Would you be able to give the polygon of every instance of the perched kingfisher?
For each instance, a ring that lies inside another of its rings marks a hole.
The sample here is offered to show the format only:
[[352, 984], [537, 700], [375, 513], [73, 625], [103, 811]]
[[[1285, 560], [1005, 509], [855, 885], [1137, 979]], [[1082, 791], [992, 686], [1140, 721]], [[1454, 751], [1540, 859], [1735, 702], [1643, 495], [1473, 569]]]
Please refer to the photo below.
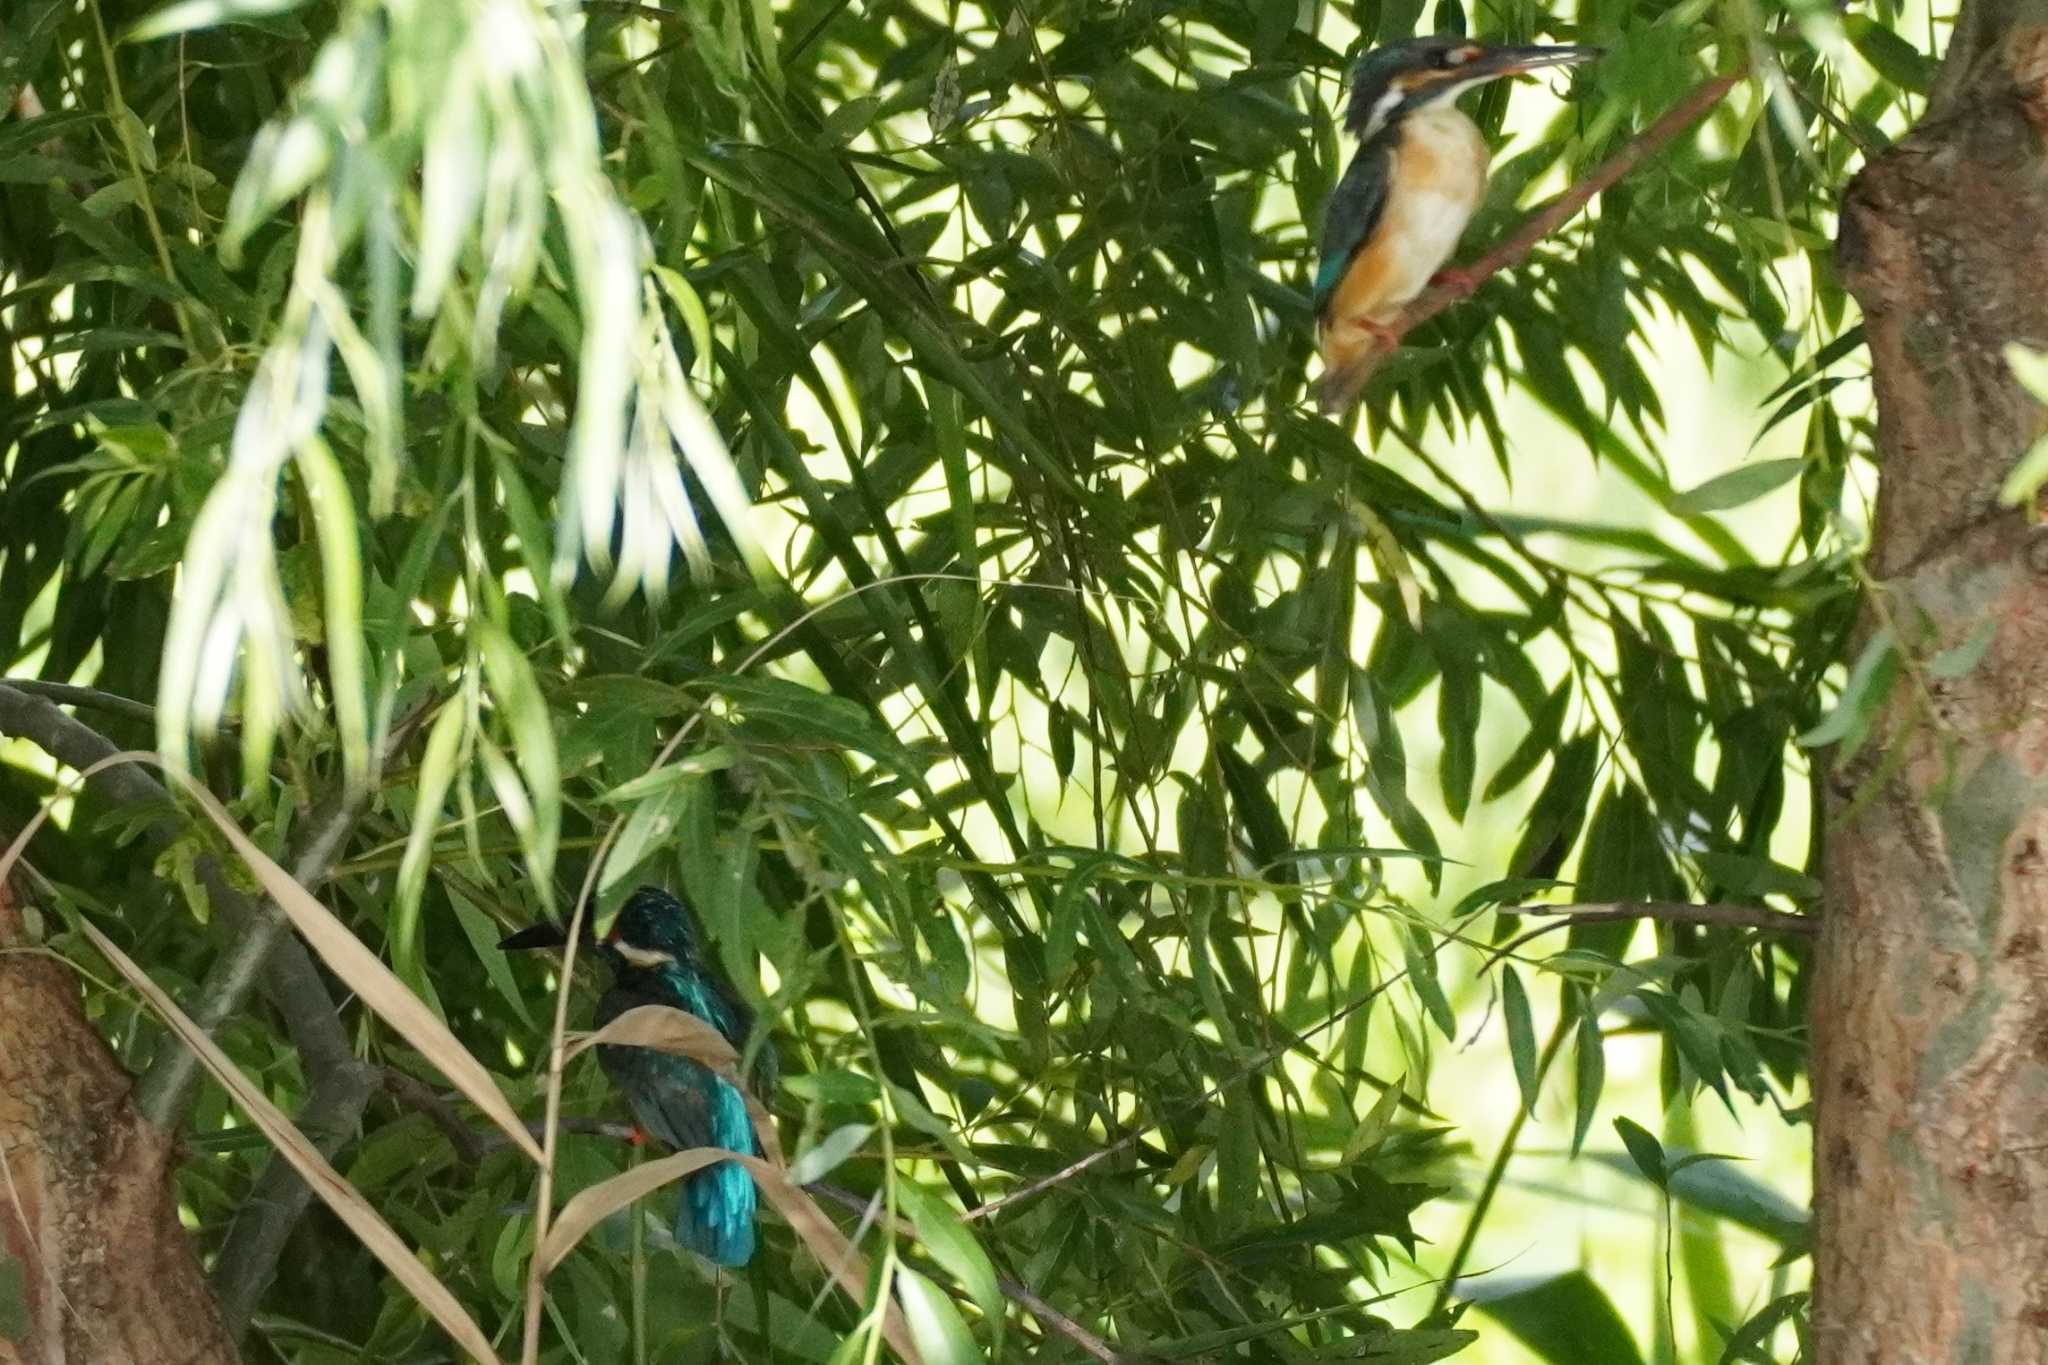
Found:
[[1455, 107], [1458, 94], [1479, 83], [1543, 68], [1576, 65], [1600, 56], [1599, 49], [1581, 46], [1490, 47], [1461, 37], [1432, 35], [1382, 47], [1365, 54], [1354, 70], [1344, 126], [1360, 139], [1360, 147], [1330, 198], [1314, 294], [1323, 367], [1319, 395], [1321, 410], [1331, 414], [1349, 405], [1368, 376], [1377, 351], [1392, 343], [1388, 327], [1402, 307], [1432, 283], [1483, 198], [1491, 153], [1478, 127]]
[[[686, 1011], [714, 1027], [738, 1052], [746, 1048], [754, 1017], [707, 952], [691, 908], [667, 892], [643, 885], [629, 896], [597, 950], [612, 971], [612, 984], [600, 1000], [593, 1019], [598, 1027], [633, 1008], [654, 1003]], [[761, 1156], [746, 1102], [737, 1088], [694, 1059], [637, 1047], [605, 1044], [598, 1049], [601, 1068], [627, 1098], [640, 1131], [677, 1150], [709, 1146]], [[687, 1176], [673, 1231], [678, 1243], [728, 1268], [746, 1266], [755, 1251], [757, 1192], [752, 1176], [738, 1164], [725, 1160]], [[559, 925], [543, 923], [507, 936], [499, 946], [509, 950], [564, 945], [567, 936]], [[758, 1095], [771, 1093], [776, 1082], [776, 1062], [771, 1046], [763, 1044], [748, 1079]]]

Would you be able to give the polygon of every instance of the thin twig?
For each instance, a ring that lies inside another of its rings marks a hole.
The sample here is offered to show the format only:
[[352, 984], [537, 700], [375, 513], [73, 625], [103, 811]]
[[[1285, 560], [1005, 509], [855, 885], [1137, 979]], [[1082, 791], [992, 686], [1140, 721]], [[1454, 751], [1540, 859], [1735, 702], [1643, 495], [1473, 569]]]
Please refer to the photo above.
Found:
[[462, 1120], [453, 1105], [427, 1084], [395, 1068], [385, 1066], [380, 1077], [384, 1089], [397, 1100], [428, 1118], [447, 1137], [457, 1156], [466, 1165], [478, 1164], [486, 1153], [482, 1134]]
[[74, 705], [154, 725], [156, 716], [155, 708], [149, 704], [99, 689], [33, 679], [8, 679], [6, 685], [25, 693], [65, 705]]
[[1500, 907], [1497, 913], [1533, 917], [1559, 917], [1577, 925], [1648, 918], [1664, 922], [1754, 929], [1770, 932], [1808, 936], [1818, 933], [1819, 922], [1816, 917], [1747, 906], [1648, 901], [1644, 902], [1610, 902], [1560, 905], [1540, 904]]
[[[1049, 1304], [1027, 1286], [1009, 1276], [997, 1275], [996, 1281], [999, 1291], [1028, 1312], [1045, 1327], [1065, 1337], [1085, 1352], [1106, 1365], [1121, 1365], [1123, 1357], [1103, 1340]], [[804, 1186], [808, 1191], [865, 1217], [873, 1213], [873, 1201], [837, 1186], [822, 1182], [815, 1182]], [[898, 1235], [915, 1240], [916, 1230], [909, 1221], [898, 1219], [896, 1223]]]
[[[1293, 1051], [1313, 1037], [1333, 1027], [1366, 1006], [1407, 977], [1412, 969], [1404, 967], [1365, 993], [1312, 1026], [1291, 1035], [1283, 1045], [1266, 1050], [1182, 1108], [1199, 1107]], [[1100, 1161], [1134, 1147], [1147, 1134], [1165, 1124], [1165, 1118], [1157, 1118], [1132, 1130], [1119, 1140], [1097, 1150], [1054, 1173], [966, 1211], [962, 1220], [971, 1223], [1069, 1180]]]
[[[463, 1119], [459, 1110], [460, 1096], [441, 1093], [422, 1081], [394, 1068], [386, 1068], [382, 1075], [383, 1088], [397, 1100], [428, 1118], [448, 1139], [458, 1158], [468, 1165], [478, 1164], [492, 1153], [512, 1145], [511, 1139], [495, 1125], [478, 1130]], [[630, 1123], [591, 1118], [563, 1117], [557, 1125], [560, 1131], [633, 1142], [639, 1138], [639, 1130]], [[526, 1123], [527, 1132], [541, 1138], [547, 1125], [539, 1119]]]

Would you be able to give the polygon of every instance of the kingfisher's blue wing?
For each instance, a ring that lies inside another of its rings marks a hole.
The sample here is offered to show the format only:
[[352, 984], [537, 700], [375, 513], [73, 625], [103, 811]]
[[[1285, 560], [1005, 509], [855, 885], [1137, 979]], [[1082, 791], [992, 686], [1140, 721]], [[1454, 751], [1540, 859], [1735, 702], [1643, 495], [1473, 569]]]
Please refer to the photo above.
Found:
[[[625, 1094], [638, 1127], [651, 1138], [675, 1150], [711, 1146], [755, 1156], [761, 1153], [743, 1095], [734, 1086], [694, 1060], [639, 1047], [604, 1045], [599, 1047], [599, 1062], [613, 1084]], [[755, 1249], [758, 1194], [751, 1174], [733, 1162], [720, 1162], [686, 1177], [673, 1228], [678, 1243], [725, 1266], [747, 1265]], [[599, 1004], [599, 1025], [637, 1004], [674, 1002], [651, 1000], [631, 991], [614, 990]]]
[[638, 1127], [650, 1137], [676, 1150], [715, 1144], [711, 1115], [714, 1087], [724, 1084], [712, 1073], [694, 1061], [641, 1048], [605, 1045], [599, 1048], [601, 1066], [617, 1088], [626, 1096]]
[[1321, 256], [1312, 295], [1317, 318], [1321, 322], [1335, 290], [1384, 213], [1392, 169], [1392, 145], [1379, 138], [1360, 146], [1326, 204]]

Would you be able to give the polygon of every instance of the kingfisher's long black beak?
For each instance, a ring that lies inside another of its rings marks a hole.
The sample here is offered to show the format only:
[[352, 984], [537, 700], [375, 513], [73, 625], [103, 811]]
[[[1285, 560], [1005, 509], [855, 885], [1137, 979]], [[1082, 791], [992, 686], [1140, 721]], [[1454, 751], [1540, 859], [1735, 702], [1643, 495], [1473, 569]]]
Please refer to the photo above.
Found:
[[1593, 61], [1603, 55], [1603, 49], [1581, 45], [1532, 45], [1490, 48], [1466, 65], [1459, 74], [1461, 80], [1486, 80], [1554, 67], [1569, 67]]
[[542, 921], [502, 938], [498, 945], [501, 950], [510, 951], [543, 948], [557, 948], [566, 946], [568, 939], [566, 929], [558, 924]]

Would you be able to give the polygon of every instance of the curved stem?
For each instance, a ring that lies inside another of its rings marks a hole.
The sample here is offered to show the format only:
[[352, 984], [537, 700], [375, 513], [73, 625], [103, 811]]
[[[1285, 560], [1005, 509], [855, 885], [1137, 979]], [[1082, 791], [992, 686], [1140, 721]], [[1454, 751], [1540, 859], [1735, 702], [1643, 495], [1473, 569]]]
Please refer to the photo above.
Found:
[[[1475, 1199], [1462, 1236], [1439, 1281], [1431, 1312], [1439, 1313], [1447, 1306], [1457, 1279], [1473, 1248], [1480, 1229], [1489, 1211], [1529, 1116], [1529, 1107], [1519, 1104], [1503, 1136], [1498, 1150]], [[1539, 1059], [1536, 1072], [1538, 1089], [1557, 1055], [1568, 1032], [1567, 1020], [1561, 1017], [1555, 1025]]]

